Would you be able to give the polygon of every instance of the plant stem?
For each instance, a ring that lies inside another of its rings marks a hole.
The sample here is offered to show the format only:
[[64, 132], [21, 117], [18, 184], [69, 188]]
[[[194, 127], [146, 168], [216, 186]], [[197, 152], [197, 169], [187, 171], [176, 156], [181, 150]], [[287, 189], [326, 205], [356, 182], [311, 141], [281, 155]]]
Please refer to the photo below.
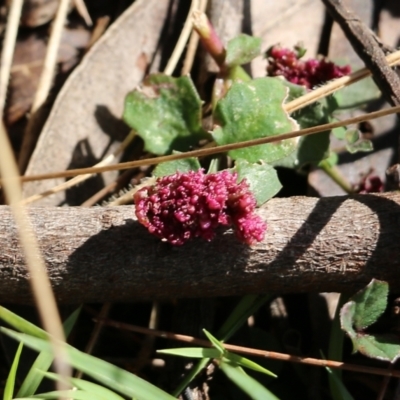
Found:
[[317, 165], [326, 173], [327, 177], [328, 176], [337, 184], [348, 194], [354, 194], [354, 190], [344, 177], [336, 166], [334, 166], [330, 165], [328, 161], [324, 160]]

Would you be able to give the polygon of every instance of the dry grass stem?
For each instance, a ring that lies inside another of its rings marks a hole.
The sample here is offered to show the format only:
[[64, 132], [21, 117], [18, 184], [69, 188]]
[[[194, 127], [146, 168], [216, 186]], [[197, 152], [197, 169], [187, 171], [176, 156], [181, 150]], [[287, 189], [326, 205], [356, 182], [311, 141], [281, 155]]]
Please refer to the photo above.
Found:
[[[3, 123], [0, 123], [0, 148], [3, 150], [0, 158], [0, 173], [3, 178], [4, 190], [17, 225], [20, 241], [23, 248], [27, 267], [31, 277], [30, 282], [33, 294], [44, 328], [49, 334], [55, 357], [55, 371], [65, 379], [71, 376], [71, 370], [67, 360], [67, 353], [64, 345], [65, 341], [64, 332], [54, 296], [47, 273], [43, 258], [39, 250], [38, 243], [30, 224], [28, 215], [25, 208], [19, 202], [21, 199], [21, 189], [19, 184], [14, 180], [18, 175], [18, 171], [10, 143], [7, 136]], [[59, 388], [64, 387], [64, 384], [58, 383]]]
[[[27, 182], [39, 180], [55, 179], [61, 177], [71, 177], [83, 174], [91, 173], [100, 173], [100, 172], [121, 170], [159, 164], [163, 162], [172, 161], [193, 157], [202, 157], [229, 151], [278, 141], [298, 137], [305, 136], [333, 129], [339, 127], [375, 119], [400, 112], [400, 106], [397, 106], [344, 120], [296, 131], [286, 133], [270, 137], [265, 137], [242, 142], [215, 147], [195, 150], [182, 153], [121, 163], [108, 166], [76, 169], [50, 173], [18, 177], [19, 182]], [[3, 180], [0, 180], [1, 185]]]
[[[334, 80], [319, 88], [315, 89], [311, 91], [305, 95], [298, 98], [284, 105], [285, 110], [290, 113], [291, 113], [308, 105], [335, 92], [340, 89], [350, 85], [371, 75], [371, 72], [367, 68], [363, 68], [347, 76], [342, 77]], [[393, 53], [389, 54], [386, 58], [388, 65], [391, 66], [398, 64], [400, 61], [400, 50]]]
[[84, 0], [74, 0], [74, 3], [77, 10], [79, 14], [83, 19], [88, 26], [92, 26], [93, 24], [92, 20], [89, 14], [86, 6]]
[[[192, 68], [199, 41], [199, 35], [193, 29], [192, 31], [187, 48], [186, 54], [183, 62], [183, 66], [181, 71], [181, 75], [185, 75], [189, 74]], [[199, 11], [205, 13], [208, 4], [208, 0], [200, 0]]]
[[[384, 369], [382, 368], [369, 367], [330, 360], [317, 359], [308, 357], [293, 356], [288, 354], [256, 349], [223, 343], [226, 350], [242, 354], [273, 359], [277, 360], [286, 361], [315, 366], [322, 367], [326, 367], [384, 376], [390, 376], [400, 378], [400, 371]], [[184, 335], [163, 331], [155, 330], [110, 320], [107, 320], [103, 322], [105, 325], [140, 333], [159, 337], [170, 340], [182, 341], [188, 343], [191, 345], [198, 345], [208, 347], [213, 347], [212, 343], [206, 340], [196, 338], [192, 336]]]
[[[39, 200], [43, 198], [51, 195], [68, 189], [88, 179], [94, 175], [92, 174], [86, 174], [77, 176], [72, 179], [68, 181], [58, 185], [46, 191], [32, 196], [23, 200], [22, 200], [21, 204], [25, 205]], [[110, 154], [101, 161], [94, 166], [99, 167], [108, 165], [112, 163], [126, 148], [132, 141], [136, 135], [135, 131], [132, 130], [128, 136], [124, 140], [114, 153]]]
[[199, 9], [199, 0], [192, 0], [190, 8], [184, 25], [179, 38], [176, 44], [173, 52], [170, 58], [164, 71], [165, 75], [171, 75], [175, 69], [178, 62], [183, 52], [186, 45], [188, 39], [192, 30], [192, 18], [191, 18], [193, 11]]
[[31, 108], [31, 116], [25, 130], [19, 158], [19, 167], [22, 172], [25, 168], [36, 140], [36, 135], [33, 134], [37, 121], [39, 108], [43, 105], [47, 98], [51, 88], [55, 73], [57, 62], [57, 57], [59, 48], [61, 41], [62, 33], [65, 23], [69, 7], [70, 0], [60, 0], [60, 2], [52, 28], [41, 74], [39, 82]]
[[3, 47], [1, 55], [0, 74], [0, 112], [2, 116], [6, 100], [8, 84], [9, 80], [14, 51], [22, 8], [23, 0], [13, 0], [11, 2], [6, 26]]
[[151, 185], [155, 183], [156, 179], [155, 177], [150, 177], [152, 178], [147, 178], [145, 179], [139, 184], [115, 200], [109, 203], [108, 206], [115, 206], [127, 204], [132, 202], [133, 198], [133, 196], [136, 192], [144, 187]]

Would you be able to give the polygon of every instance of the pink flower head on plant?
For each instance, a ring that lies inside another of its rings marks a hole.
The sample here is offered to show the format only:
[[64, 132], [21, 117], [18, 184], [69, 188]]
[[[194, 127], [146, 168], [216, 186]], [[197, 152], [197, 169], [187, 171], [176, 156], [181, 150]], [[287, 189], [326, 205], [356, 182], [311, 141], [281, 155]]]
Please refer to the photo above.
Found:
[[282, 76], [290, 82], [296, 84], [304, 86], [309, 89], [334, 79], [347, 75], [351, 72], [351, 68], [347, 65], [342, 67], [328, 61], [324, 58], [318, 59], [310, 59], [306, 61], [300, 60], [304, 53], [304, 49], [299, 48], [295, 51], [289, 49], [283, 48], [279, 45], [275, 45], [267, 51], [268, 62], [267, 73], [270, 76]]
[[225, 226], [233, 224], [237, 235], [240, 240], [250, 245], [258, 241], [262, 241], [266, 230], [266, 224], [254, 212], [256, 205], [256, 201], [245, 179], [237, 184], [237, 173], [223, 171], [213, 174], [204, 174], [203, 170], [181, 173], [177, 172], [173, 175], [158, 178], [155, 185], [143, 188], [134, 194], [134, 199], [136, 210], [136, 215], [140, 223], [147, 227], [148, 231], [158, 237], [174, 245], [181, 245], [190, 239], [200, 237], [208, 241], [214, 238], [216, 228], [221, 225]]
[[384, 190], [384, 184], [381, 178], [373, 173], [372, 169], [369, 173], [363, 176], [358, 184], [354, 186], [355, 192], [358, 193], [362, 194], [375, 193], [383, 192]]

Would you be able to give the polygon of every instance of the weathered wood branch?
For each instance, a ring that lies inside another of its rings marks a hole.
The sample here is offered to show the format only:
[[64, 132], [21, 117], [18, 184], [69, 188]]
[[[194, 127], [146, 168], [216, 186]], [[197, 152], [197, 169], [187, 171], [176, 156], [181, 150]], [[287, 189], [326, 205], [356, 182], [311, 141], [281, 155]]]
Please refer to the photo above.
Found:
[[[30, 213], [34, 230], [39, 240], [54, 291], [60, 303], [110, 302], [177, 297], [200, 297], [272, 292], [353, 291], [368, 283], [373, 277], [388, 281], [393, 289], [400, 289], [400, 193], [390, 193], [383, 195], [359, 195], [352, 197], [311, 198], [301, 197], [271, 200], [259, 213], [268, 222], [268, 233], [263, 243], [250, 247], [239, 243], [231, 230], [226, 230], [210, 243], [197, 240], [180, 247], [173, 247], [151, 236], [134, 218], [133, 206], [82, 208], [31, 208]], [[28, 275], [18, 240], [16, 227], [8, 207], [0, 205], [0, 301], [30, 304], [31, 300]]]

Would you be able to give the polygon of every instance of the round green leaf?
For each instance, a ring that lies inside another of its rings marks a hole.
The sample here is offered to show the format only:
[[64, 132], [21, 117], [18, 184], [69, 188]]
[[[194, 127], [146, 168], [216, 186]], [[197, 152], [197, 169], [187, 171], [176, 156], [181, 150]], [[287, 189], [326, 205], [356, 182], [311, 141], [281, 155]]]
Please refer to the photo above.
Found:
[[358, 330], [363, 330], [375, 322], [382, 314], [386, 308], [387, 304], [387, 298], [389, 290], [387, 282], [377, 280], [373, 279], [367, 286], [350, 299], [355, 303], [356, 306], [353, 318], [353, 326]]
[[262, 39], [254, 37], [244, 34], [242, 34], [230, 40], [227, 45], [225, 62], [229, 66], [239, 65], [248, 63], [251, 61], [261, 53], [261, 47]]
[[125, 99], [125, 107], [123, 117], [125, 121], [145, 141], [145, 150], [158, 155], [162, 155], [172, 152], [172, 150], [187, 151], [189, 147], [198, 143], [199, 139], [207, 137], [206, 133], [203, 129], [201, 123], [201, 100], [190, 78], [186, 76], [176, 78], [161, 74], [155, 74], [148, 77], [143, 83], [142, 87], [130, 92]]
[[[219, 101], [216, 106], [214, 116], [220, 127], [216, 128], [213, 133], [214, 140], [220, 145], [239, 142], [264, 137], [269, 137], [299, 129], [298, 124], [287, 114], [282, 105], [287, 96], [288, 90], [280, 78], [265, 77], [246, 82], [234, 82], [224, 98]], [[282, 159], [295, 151], [298, 139], [289, 139], [283, 141], [230, 151], [229, 155], [234, 159], [242, 158], [250, 162], [262, 161], [269, 163]]]

